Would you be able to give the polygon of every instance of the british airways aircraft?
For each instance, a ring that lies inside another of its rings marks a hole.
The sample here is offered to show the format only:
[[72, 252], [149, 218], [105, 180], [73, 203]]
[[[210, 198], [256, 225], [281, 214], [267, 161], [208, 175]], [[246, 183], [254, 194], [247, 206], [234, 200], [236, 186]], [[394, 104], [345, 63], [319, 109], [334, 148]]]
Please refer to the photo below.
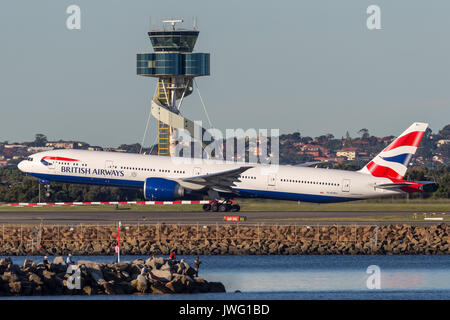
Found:
[[136, 188], [142, 189], [146, 199], [156, 201], [172, 201], [176, 199], [210, 196], [211, 203], [203, 206], [204, 211], [240, 211], [240, 206], [231, 202], [232, 198], [260, 198], [325, 203], [341, 202], [381, 197], [421, 191], [435, 191], [437, 184], [433, 182], [419, 182], [407, 181], [403, 179], [412, 156], [414, 155], [428, 125], [424, 123], [414, 123], [362, 169], [356, 172], [341, 170], [314, 168], [304, 166], [278, 165], [280, 166], [198, 159], [185, 164], [185, 159], [147, 155], [111, 152], [61, 149], [35, 153], [19, 163], [18, 168], [25, 173], [38, 178], [43, 182], [55, 181], [69, 183], [77, 183]]

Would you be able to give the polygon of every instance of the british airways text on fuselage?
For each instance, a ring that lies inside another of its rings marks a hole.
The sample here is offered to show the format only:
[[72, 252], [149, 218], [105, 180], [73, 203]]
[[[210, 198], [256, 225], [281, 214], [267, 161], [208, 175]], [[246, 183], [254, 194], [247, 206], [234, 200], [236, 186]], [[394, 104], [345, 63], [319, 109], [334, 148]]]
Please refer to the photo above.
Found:
[[88, 175], [92, 175], [111, 176], [124, 177], [124, 173], [123, 170], [118, 170], [98, 169], [84, 168], [76, 167], [62, 166], [60, 172], [63, 173], [70, 173]]

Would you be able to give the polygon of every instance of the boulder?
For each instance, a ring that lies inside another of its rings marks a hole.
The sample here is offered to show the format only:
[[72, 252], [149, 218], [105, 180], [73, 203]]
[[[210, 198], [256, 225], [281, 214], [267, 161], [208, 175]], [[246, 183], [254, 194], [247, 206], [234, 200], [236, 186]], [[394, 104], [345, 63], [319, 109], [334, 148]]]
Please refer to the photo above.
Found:
[[131, 263], [127, 262], [122, 262], [115, 264], [115, 268], [121, 271], [126, 271], [131, 265]]
[[145, 264], [145, 261], [141, 259], [135, 259], [132, 263], [133, 265], [137, 265], [141, 266]]
[[58, 273], [66, 272], [67, 268], [66, 264], [57, 264], [51, 263], [49, 266], [49, 270], [53, 272]]
[[182, 275], [175, 275], [172, 280], [165, 285], [168, 289], [175, 293], [186, 293], [190, 292], [192, 288], [191, 284], [193, 280], [186, 276]]
[[126, 281], [122, 281], [117, 284], [117, 286], [119, 286], [122, 292], [126, 294], [131, 294], [135, 292], [135, 288], [128, 282]]
[[170, 271], [160, 270], [153, 270], [149, 272], [152, 279], [157, 280], [163, 282], [170, 282], [172, 279], [172, 275]]
[[33, 294], [34, 288], [35, 287], [31, 282], [27, 281], [22, 281], [21, 284], [21, 295], [23, 295], [28, 296]]
[[22, 283], [19, 281], [9, 282], [10, 293], [15, 294], [20, 294], [22, 290]]
[[84, 286], [82, 290], [84, 294], [88, 295], [89, 297], [93, 292], [93, 291], [92, 287], [88, 286]]
[[6, 282], [15, 282], [19, 281], [19, 279], [18, 275], [12, 272], [4, 272], [2, 276], [1, 277], [2, 280]]
[[37, 264], [33, 261], [28, 259], [25, 259], [24, 262], [23, 266], [26, 268], [29, 267], [35, 267], [36, 265]]
[[113, 281], [108, 281], [110, 282], [105, 282], [102, 284], [104, 288], [105, 294], [111, 295], [122, 294], [124, 293], [120, 286], [116, 285], [115, 285]]
[[28, 278], [29, 281], [38, 285], [43, 285], [43, 282], [41, 278], [37, 275], [33, 273], [31, 273]]
[[171, 270], [171, 266], [170, 266], [169, 262], [168, 262], [164, 263], [164, 264], [159, 267], [161, 268], [157, 268], [155, 269], [165, 271], [169, 271]]
[[223, 284], [219, 282], [209, 282], [209, 292], [226, 292], [225, 288]]
[[45, 286], [46, 287], [51, 290], [53, 291], [57, 290], [58, 287], [62, 287], [62, 281], [57, 277], [55, 273], [45, 270], [44, 270], [41, 278]]
[[153, 269], [160, 269], [165, 263], [165, 262], [164, 258], [160, 257], [156, 258], [150, 258], [146, 260], [145, 264]]
[[105, 282], [106, 282], [103, 275], [102, 268], [103, 264], [88, 261], [81, 260], [77, 262], [80, 267], [83, 266], [85, 267], [87, 272], [93, 279], [97, 284], [101, 284]]
[[53, 264], [62, 265], [66, 266], [66, 264], [63, 257], [62, 256], [58, 256], [54, 258], [53, 263]]
[[164, 283], [159, 282], [161, 281], [153, 280], [152, 280], [148, 283], [150, 283], [150, 289], [151, 293], [156, 294], [162, 294], [173, 293], [173, 291], [164, 285]]
[[198, 278], [195, 278], [193, 283], [192, 283], [194, 291], [195, 292], [197, 292], [204, 293], [209, 291], [209, 286], [207, 281], [201, 278], [197, 277]]
[[116, 273], [109, 269], [109, 270], [105, 268], [102, 272], [103, 272], [103, 277], [105, 280], [106, 281], [113, 281], [115, 282], [119, 280], [118, 275]]
[[9, 257], [7, 257], [0, 260], [0, 266], [8, 267], [6, 266], [11, 265], [13, 264], [13, 263], [11, 258]]
[[129, 270], [129, 271], [132, 275], [136, 275], [140, 274], [141, 270], [141, 269], [142, 268], [137, 265], [132, 264]]

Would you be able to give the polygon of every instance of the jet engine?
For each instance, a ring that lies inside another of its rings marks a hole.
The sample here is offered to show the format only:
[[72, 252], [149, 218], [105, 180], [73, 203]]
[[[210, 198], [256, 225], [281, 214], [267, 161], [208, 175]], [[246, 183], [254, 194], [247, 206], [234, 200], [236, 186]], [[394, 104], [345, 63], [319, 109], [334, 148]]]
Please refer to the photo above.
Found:
[[174, 181], [162, 178], [147, 178], [145, 182], [143, 192], [146, 199], [152, 201], [171, 201], [184, 197], [185, 189], [176, 182]]

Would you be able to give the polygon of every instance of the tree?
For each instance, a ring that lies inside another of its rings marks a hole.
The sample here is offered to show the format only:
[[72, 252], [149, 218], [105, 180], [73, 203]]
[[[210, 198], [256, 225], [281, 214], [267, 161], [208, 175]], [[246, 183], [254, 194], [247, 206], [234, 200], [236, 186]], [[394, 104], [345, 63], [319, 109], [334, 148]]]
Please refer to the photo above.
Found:
[[439, 135], [443, 138], [446, 139], [450, 139], [450, 124], [449, 124], [444, 127], [444, 128], [439, 131]]
[[33, 143], [32, 142], [33, 146], [38, 147], [43, 147], [45, 146], [47, 142], [47, 137], [43, 134], [39, 134], [39, 133], [35, 135], [35, 139]]
[[141, 149], [141, 145], [138, 143], [134, 143], [136, 144], [127, 145], [129, 144], [123, 144], [119, 146], [119, 149], [126, 150], [126, 152], [131, 153], [139, 153]]
[[366, 140], [370, 137], [369, 130], [365, 128], [361, 129], [358, 132], [358, 134], [360, 134], [362, 139], [365, 140]]

